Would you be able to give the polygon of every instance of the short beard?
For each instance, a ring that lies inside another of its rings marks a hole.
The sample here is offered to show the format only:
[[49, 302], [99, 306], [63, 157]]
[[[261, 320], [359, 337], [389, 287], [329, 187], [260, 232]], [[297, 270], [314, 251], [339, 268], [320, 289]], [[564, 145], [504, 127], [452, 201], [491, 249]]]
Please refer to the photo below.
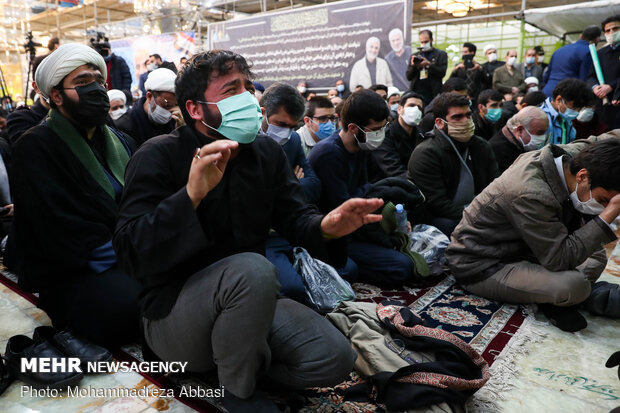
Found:
[[210, 111], [208, 107], [209, 105], [205, 103], [201, 103], [202, 108], [204, 117], [203, 121], [210, 126], [215, 129], [207, 127], [207, 136], [211, 137], [215, 139], [229, 139], [223, 135], [216, 130], [213, 130], [218, 129], [222, 122], [221, 114], [215, 114]]

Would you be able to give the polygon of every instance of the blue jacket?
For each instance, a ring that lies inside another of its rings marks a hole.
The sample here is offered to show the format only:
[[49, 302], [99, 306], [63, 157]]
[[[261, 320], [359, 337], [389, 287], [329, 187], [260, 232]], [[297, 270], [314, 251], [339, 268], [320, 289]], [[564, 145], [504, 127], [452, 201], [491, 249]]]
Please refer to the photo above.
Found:
[[315, 173], [312, 167], [306, 157], [302, 148], [300, 136], [293, 130], [289, 140], [282, 146], [290, 165], [293, 170], [296, 166], [300, 166], [303, 169], [304, 177], [300, 179], [300, 183], [304, 192], [307, 201], [312, 204], [318, 204], [321, 194], [321, 182]]
[[580, 40], [574, 43], [564, 46], [555, 51], [543, 76], [543, 82], [545, 85], [542, 91], [549, 97], [552, 97], [553, 90], [559, 81], [569, 78], [577, 78], [586, 81], [588, 77], [592, 64], [592, 60], [587, 41]]
[[110, 57], [111, 62], [111, 66], [108, 75], [110, 78], [113, 89], [118, 89], [124, 91], [131, 91], [131, 86], [132, 80], [130, 71], [128, 65], [122, 57], [112, 54]]
[[[575, 140], [576, 132], [571, 122], [564, 119], [552, 106], [549, 98], [547, 98], [540, 108], [546, 113], [549, 120], [549, 127], [546, 134], [547, 138], [545, 143], [560, 144], [566, 144]], [[564, 133], [563, 126], [566, 131]]]

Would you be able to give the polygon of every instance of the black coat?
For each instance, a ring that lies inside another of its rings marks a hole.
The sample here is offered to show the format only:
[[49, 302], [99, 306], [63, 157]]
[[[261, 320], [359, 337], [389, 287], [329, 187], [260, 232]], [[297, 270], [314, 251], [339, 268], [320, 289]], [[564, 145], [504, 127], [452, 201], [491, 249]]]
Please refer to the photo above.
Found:
[[131, 88], [132, 79], [129, 67], [123, 58], [114, 54], [110, 56], [111, 65], [110, 70], [108, 74], [113, 89], [116, 89], [130, 92]]
[[172, 133], [149, 140], [134, 155], [127, 166], [125, 184], [114, 241], [114, 246], [120, 266], [129, 274], [139, 279], [144, 287], [141, 297], [141, 304], [145, 317], [153, 319], [164, 317], [169, 313], [186, 280], [194, 273], [223, 258], [243, 252], [265, 253], [265, 242], [272, 227], [293, 245], [303, 246], [315, 257], [321, 260], [334, 261], [337, 267], [346, 263], [346, 240], [333, 240], [327, 249], [320, 229], [322, 216], [315, 207], [306, 202], [302, 188], [279, 144], [261, 133], [253, 143], [241, 145], [238, 155], [228, 163], [221, 182], [213, 188], [195, 210], [185, 188], [195, 149], [212, 142], [210, 138], [193, 131], [189, 126], [182, 126]]
[[[408, 164], [408, 178], [414, 182], [426, 197], [426, 205], [433, 216], [457, 220], [461, 219], [463, 210], [461, 205], [457, 205], [452, 202], [459, 184], [461, 164], [457, 155], [452, 147], [442, 136], [438, 136], [440, 132], [436, 129], [431, 133], [427, 134], [424, 139], [414, 150]], [[474, 136], [468, 143], [470, 154], [468, 161], [474, 180], [474, 193], [478, 194], [499, 175], [496, 160], [490, 144], [480, 137]]]
[[159, 125], [150, 121], [147, 114], [144, 109], [144, 103], [147, 97], [142, 97], [130, 110], [114, 122], [116, 128], [127, 134], [132, 138], [137, 146], [139, 146], [149, 139], [156, 136], [170, 133], [174, 130], [175, 122], [173, 119], [164, 125]]
[[489, 141], [494, 153], [498, 165], [499, 173], [501, 174], [512, 165], [519, 155], [525, 152], [522, 144], [508, 131], [506, 131], [508, 137], [504, 134], [503, 129], [500, 129]]
[[22, 107], [9, 114], [7, 118], [8, 140], [11, 145], [14, 145], [23, 133], [27, 130], [41, 123], [44, 118], [48, 114], [49, 110], [42, 105], [40, 99], [31, 107], [29, 108]]
[[488, 78], [487, 74], [482, 67], [478, 70], [470, 69], [466, 69], [460, 68], [455, 71], [451, 74], [450, 78], [460, 78], [466, 82], [468, 94], [474, 104], [476, 104], [478, 96], [482, 90], [486, 89], [488, 82]]
[[[598, 50], [598, 56], [605, 83], [611, 86], [612, 90], [607, 96], [609, 101], [616, 100], [620, 100], [620, 47], [613, 49], [608, 45]], [[603, 106], [601, 99], [596, 98], [596, 111], [601, 117], [601, 121], [608, 126], [610, 130], [620, 128], [620, 107], [616, 106], [608, 105]], [[591, 86], [599, 84], [593, 64], [587, 82]]]
[[407, 174], [407, 167], [410, 156], [416, 146], [422, 139], [422, 138], [414, 125], [411, 135], [403, 129], [398, 120], [395, 120], [388, 125], [385, 132], [385, 138], [381, 146], [375, 150], [371, 152], [375, 160], [377, 170], [371, 181], [378, 181], [381, 179], [391, 177], [401, 177], [406, 178]]
[[[406, 76], [410, 83], [410, 89], [418, 93], [424, 97], [424, 103], [427, 104], [437, 95], [441, 92], [442, 84], [442, 80], [445, 75], [447, 69], [448, 59], [447, 53], [434, 47], [429, 53], [421, 53], [421, 55], [427, 56], [427, 60], [432, 64], [428, 68], [428, 78], [423, 80], [419, 80], [420, 74], [420, 70], [414, 65], [409, 64]], [[420, 53], [415, 54], [420, 55]]]
[[497, 131], [500, 124], [501, 124], [499, 119], [496, 123], [492, 123], [483, 118], [477, 110], [473, 112], [472, 116], [475, 126], [475, 135], [479, 136], [483, 138], [487, 141], [493, 137]]

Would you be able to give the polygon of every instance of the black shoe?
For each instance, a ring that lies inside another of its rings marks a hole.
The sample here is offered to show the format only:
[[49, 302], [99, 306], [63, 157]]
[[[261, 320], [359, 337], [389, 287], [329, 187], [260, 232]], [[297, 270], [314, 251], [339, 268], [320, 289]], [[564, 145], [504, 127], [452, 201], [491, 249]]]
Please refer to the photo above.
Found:
[[549, 304], [539, 304], [539, 308], [552, 324], [564, 331], [569, 332], [577, 332], [587, 327], [587, 321], [577, 310], [577, 306], [561, 307]]
[[282, 413], [282, 411], [278, 408], [274, 402], [269, 399], [262, 393], [257, 391], [250, 397], [246, 399], [242, 399], [232, 394], [225, 389], [223, 398], [218, 399], [219, 407], [223, 407], [228, 413]]
[[41, 372], [21, 371], [21, 359], [31, 360], [40, 358], [59, 359], [66, 362], [66, 356], [50, 343], [46, 341], [36, 342], [24, 335], [17, 335], [10, 338], [7, 344], [6, 352], [4, 357], [6, 361], [8, 370], [13, 377], [22, 381], [34, 388], [64, 389], [68, 386], [77, 384], [84, 376], [81, 372]]
[[34, 330], [33, 338], [35, 342], [48, 341], [57, 348], [65, 355], [69, 357], [76, 357], [80, 359], [83, 372], [85, 369], [85, 364], [89, 362], [102, 362], [111, 361], [113, 357], [109, 350], [94, 344], [87, 340], [76, 335], [68, 330], [59, 331], [53, 327], [45, 326], [41, 326]]
[[5, 391], [8, 386], [12, 383], [13, 379], [8, 368], [5, 366], [3, 358], [0, 357], [0, 395]]

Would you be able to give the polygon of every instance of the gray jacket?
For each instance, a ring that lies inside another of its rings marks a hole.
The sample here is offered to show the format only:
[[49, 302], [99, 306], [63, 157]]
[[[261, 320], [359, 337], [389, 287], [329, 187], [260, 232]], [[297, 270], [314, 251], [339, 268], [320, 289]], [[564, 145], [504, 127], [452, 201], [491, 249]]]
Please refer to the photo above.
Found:
[[[456, 278], [462, 283], [472, 283], [485, 270], [498, 264], [526, 260], [539, 263], [550, 271], [572, 270], [583, 263], [603, 246], [617, 238], [606, 223], [597, 216], [581, 226], [581, 215], [574, 209], [564, 182], [557, 170], [554, 158], [562, 155], [574, 156], [588, 144], [582, 140], [566, 145], [549, 145], [538, 151], [528, 152], [520, 156], [511, 167], [479, 194], [465, 210], [461, 221], [453, 233], [451, 242], [446, 251], [449, 266]], [[608, 138], [620, 138], [620, 129], [597, 137], [590, 137], [590, 141]]]

